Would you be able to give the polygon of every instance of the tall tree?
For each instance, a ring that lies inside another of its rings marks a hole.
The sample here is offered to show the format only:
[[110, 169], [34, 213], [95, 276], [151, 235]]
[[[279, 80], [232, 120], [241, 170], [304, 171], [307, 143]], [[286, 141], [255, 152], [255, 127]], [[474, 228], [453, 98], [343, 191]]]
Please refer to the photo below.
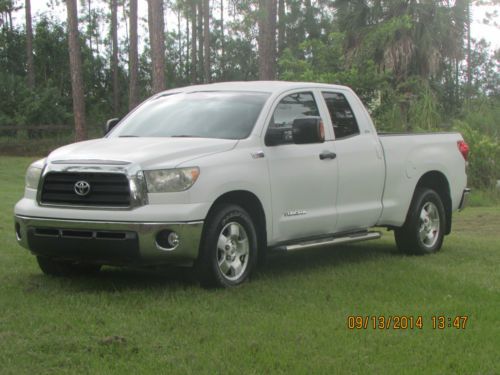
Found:
[[87, 13], [88, 11], [87, 18], [87, 31], [89, 43], [89, 47], [92, 54], [93, 51], [92, 39], [93, 37], [94, 27], [92, 17], [92, 0], [88, 0], [87, 5]]
[[466, 58], [467, 66], [467, 71], [466, 94], [466, 98], [469, 99], [471, 94], [472, 80], [472, 68], [471, 53], [472, 55], [471, 48], [471, 10], [470, 6], [471, 0], [467, 0], [466, 17], [467, 44]]
[[33, 32], [32, 28], [31, 5], [31, 0], [26, 0], [25, 3], [26, 28], [26, 41], [27, 63], [27, 84], [30, 89], [34, 89], [35, 85], [34, 58], [33, 57]]
[[220, 11], [221, 43], [221, 50], [220, 65], [221, 73], [220, 75], [222, 79], [223, 81], [225, 77], [225, 44], [224, 23], [224, 0], [220, 0]]
[[138, 96], [138, 17], [137, 0], [130, 0], [130, 31], [129, 54], [129, 108], [130, 110], [136, 107], [139, 101]]
[[119, 112], [119, 98], [118, 75], [118, 44], [117, 21], [117, 0], [111, 0], [111, 38], [112, 48], [111, 65], [112, 75], [113, 97], [113, 110], [115, 117]]
[[1, 0], [0, 3], [0, 26], [6, 25], [12, 33], [14, 29], [12, 16], [13, 12], [17, 11], [19, 8], [15, 7], [15, 0]]
[[276, 52], [276, 19], [277, 5], [276, 0], [259, 0], [259, 16], [258, 20], [259, 28], [259, 38], [258, 42], [259, 48], [259, 80], [272, 80], [275, 78]]
[[183, 61], [183, 45], [181, 27], [182, 5], [179, 1], [176, 5], [177, 21], [177, 44], [178, 52], [177, 50], [178, 60], [178, 69], [179, 67], [178, 74], [180, 75], [182, 71]]
[[204, 74], [204, 69], [203, 65], [204, 61], [204, 53], [203, 49], [204, 45], [203, 22], [203, 7], [202, 0], [197, 0], [198, 26], [197, 24], [198, 32], [197, 30], [198, 38], [198, 63], [199, 65], [198, 70], [199, 76], [199, 81], [204, 81], [203, 72]]
[[76, 0], [66, 0], [68, 29], [68, 37], [70, 68], [73, 106], [75, 129], [75, 140], [80, 141], [86, 139], [86, 123], [85, 112], [84, 91], [82, 73], [82, 62], [78, 26], [78, 13]]
[[191, 30], [192, 34], [191, 43], [191, 83], [196, 83], [197, 81], [197, 50], [197, 9], [195, 0], [190, 0], [191, 12]]
[[286, 27], [285, 20], [285, 0], [279, 0], [278, 5], [278, 56], [282, 56], [281, 55], [284, 49], [285, 41], [285, 25]]
[[186, 48], [186, 52], [185, 71], [185, 75], [187, 80], [189, 80], [190, 74], [190, 32], [189, 28], [190, 24], [189, 13], [189, 4], [185, 2], [184, 7], [185, 28], [186, 42], [185, 44]]
[[152, 70], [152, 90], [154, 94], [164, 90], [166, 86], [165, 77], [165, 51], [164, 28], [164, 17], [163, 0], [148, 0], [148, 15], [149, 31], [151, 48]]
[[204, 22], [203, 20], [204, 32], [203, 44], [204, 52], [204, 60], [203, 64], [204, 70], [204, 82], [206, 83], [210, 82], [210, 23], [210, 11], [209, 0], [203, 0], [203, 16]]

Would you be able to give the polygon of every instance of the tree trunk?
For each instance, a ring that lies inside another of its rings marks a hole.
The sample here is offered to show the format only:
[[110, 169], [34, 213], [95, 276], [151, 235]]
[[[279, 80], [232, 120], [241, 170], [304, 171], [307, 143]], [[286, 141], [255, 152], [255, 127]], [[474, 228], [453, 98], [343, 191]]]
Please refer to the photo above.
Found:
[[32, 29], [31, 6], [31, 0], [26, 0], [25, 3], [26, 28], [26, 41], [27, 63], [27, 86], [32, 90], [34, 89], [35, 85], [34, 58], [33, 57], [33, 33]]
[[12, 10], [13, 5], [13, 3], [8, 9], [9, 26], [11, 32], [13, 32], [14, 28], [13, 27], [13, 23], [12, 14], [13, 8]]
[[88, 21], [87, 19], [88, 25], [88, 30], [89, 46], [90, 52], [93, 53], [92, 39], [93, 37], [92, 33], [93, 27], [92, 23], [91, 0], [88, 0]]
[[220, 66], [221, 72], [220, 76], [223, 81], [225, 80], [225, 46], [224, 25], [224, 0], [220, 0], [220, 12], [221, 34], [221, 57]]
[[200, 77], [199, 76], [199, 81], [204, 81], [203, 73], [204, 71], [203, 62], [204, 64], [204, 57], [203, 48], [204, 44], [203, 41], [204, 37], [203, 32], [203, 15], [202, 0], [197, 0], [198, 16], [198, 63], [199, 65], [198, 70]]
[[185, 14], [184, 13], [186, 24], [185, 23], [186, 40], [186, 52], [185, 69], [184, 74], [185, 72], [186, 81], [189, 81], [190, 73], [190, 43], [189, 16], [188, 6], [186, 3]]
[[278, 20], [278, 57], [279, 55], [280, 57], [283, 52], [285, 43], [285, 1], [283, 0], [279, 0], [278, 7], [278, 13], [279, 11]]
[[153, 94], [165, 90], [165, 54], [164, 31], [164, 19], [163, 0], [148, 0], [148, 19], [151, 49], [152, 67], [152, 90]]
[[276, 17], [277, 5], [276, 0], [259, 0], [259, 38], [258, 42], [259, 46], [259, 80], [271, 80], [275, 79], [276, 49]]
[[111, 65], [112, 75], [113, 97], [113, 108], [114, 116], [117, 116], [119, 112], [119, 98], [118, 75], [118, 45], [117, 22], [117, 0], [111, 0], [111, 36], [112, 48]]
[[191, 0], [191, 30], [192, 34], [191, 43], [191, 53], [192, 57], [191, 66], [191, 83], [196, 83], [197, 81], [197, 36], [197, 18], [196, 5], [195, 0]]
[[181, 75], [183, 62], [182, 55], [182, 45], [181, 26], [181, 11], [180, 6], [177, 13], [177, 17], [178, 39], [178, 45], [179, 65], [179, 73], [177, 74]]
[[83, 83], [82, 74], [82, 62], [79, 37], [78, 24], [78, 17], [76, 0], [66, 0], [67, 12], [69, 53], [71, 81], [75, 129], [75, 140], [80, 141], [86, 139], [85, 108]]
[[210, 22], [210, 9], [209, 0], [203, 0], [204, 30], [204, 38], [203, 42], [204, 46], [204, 82], [209, 83], [211, 79], [210, 66], [210, 28], [209, 30]]
[[139, 101], [138, 96], [138, 17], [137, 0], [130, 0], [130, 31], [129, 54], [129, 110], [131, 110], [137, 106]]
[[466, 93], [466, 99], [469, 100], [471, 96], [472, 84], [472, 77], [471, 44], [471, 10], [470, 5], [471, 1], [469, 0], [467, 2], [467, 7], [466, 11], [467, 11], [466, 17], [467, 29], [467, 67], [467, 72]]

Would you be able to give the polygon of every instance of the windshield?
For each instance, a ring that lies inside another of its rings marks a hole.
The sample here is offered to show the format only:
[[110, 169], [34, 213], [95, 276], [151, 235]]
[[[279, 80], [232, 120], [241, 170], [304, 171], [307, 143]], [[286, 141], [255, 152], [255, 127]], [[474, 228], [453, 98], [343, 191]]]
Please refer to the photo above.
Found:
[[192, 93], [178, 93], [163, 96], [147, 101], [122, 121], [112, 133], [110, 137], [197, 137], [231, 139], [242, 139], [249, 136], [264, 104], [269, 95], [265, 93], [231, 92], [194, 92]]

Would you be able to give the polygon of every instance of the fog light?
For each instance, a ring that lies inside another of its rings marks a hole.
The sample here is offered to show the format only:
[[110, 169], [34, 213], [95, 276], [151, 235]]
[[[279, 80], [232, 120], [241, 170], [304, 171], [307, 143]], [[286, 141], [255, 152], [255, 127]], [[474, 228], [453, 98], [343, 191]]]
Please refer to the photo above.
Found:
[[21, 231], [20, 224], [16, 222], [15, 225], [15, 229], [16, 237], [18, 241], [21, 241], [22, 237]]
[[158, 233], [156, 237], [156, 242], [157, 244], [161, 249], [172, 250], [178, 246], [180, 242], [178, 234], [176, 232], [169, 230], [163, 230]]

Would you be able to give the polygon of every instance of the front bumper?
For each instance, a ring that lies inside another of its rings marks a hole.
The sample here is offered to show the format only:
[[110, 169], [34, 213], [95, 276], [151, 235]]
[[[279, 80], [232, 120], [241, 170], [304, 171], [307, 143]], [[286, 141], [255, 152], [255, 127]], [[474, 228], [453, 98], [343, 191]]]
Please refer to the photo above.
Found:
[[[177, 264], [190, 265], [197, 258], [203, 225], [203, 221], [185, 222], [114, 222], [44, 218], [15, 215], [15, 222], [16, 236], [19, 244], [37, 255], [46, 256], [56, 259], [115, 265], [135, 265], [140, 266], [170, 264]], [[163, 230], [173, 231], [178, 234], [179, 244], [170, 250], [159, 245], [156, 240], [157, 234]]]

